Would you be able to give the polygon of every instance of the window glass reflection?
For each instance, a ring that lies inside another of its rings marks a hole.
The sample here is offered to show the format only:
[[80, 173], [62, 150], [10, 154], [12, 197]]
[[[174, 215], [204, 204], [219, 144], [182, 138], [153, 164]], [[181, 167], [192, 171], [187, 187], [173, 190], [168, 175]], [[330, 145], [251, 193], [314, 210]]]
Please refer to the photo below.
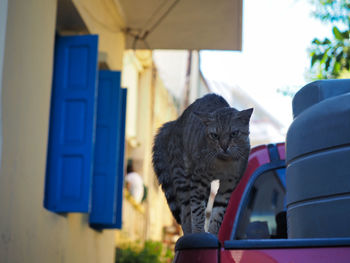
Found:
[[285, 168], [281, 169], [273, 170], [265, 172], [256, 179], [248, 194], [247, 198], [246, 206], [244, 207], [240, 217], [236, 235], [236, 239], [258, 239], [281, 238], [287, 238], [286, 220], [285, 197], [286, 192], [285, 185]]

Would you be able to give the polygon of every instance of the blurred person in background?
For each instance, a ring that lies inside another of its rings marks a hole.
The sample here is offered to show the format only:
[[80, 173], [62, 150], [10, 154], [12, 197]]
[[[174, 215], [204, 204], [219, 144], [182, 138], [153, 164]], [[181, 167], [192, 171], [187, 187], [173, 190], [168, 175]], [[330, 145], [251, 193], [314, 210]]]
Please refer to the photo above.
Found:
[[144, 185], [143, 180], [140, 174], [139, 174], [134, 170], [132, 160], [129, 159], [127, 165], [127, 172], [125, 177], [126, 187], [134, 199], [137, 203], [141, 203], [143, 201], [144, 197]]

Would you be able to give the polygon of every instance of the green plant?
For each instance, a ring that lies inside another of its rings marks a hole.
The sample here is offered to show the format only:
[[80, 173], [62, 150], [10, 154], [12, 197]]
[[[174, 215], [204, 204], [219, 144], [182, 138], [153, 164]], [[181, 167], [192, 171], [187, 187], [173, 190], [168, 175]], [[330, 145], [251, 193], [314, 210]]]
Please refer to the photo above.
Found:
[[324, 22], [333, 24], [332, 32], [334, 36], [330, 39], [326, 38], [322, 40], [315, 38], [312, 42], [309, 52], [311, 59], [311, 73], [315, 79], [340, 78], [348, 75], [350, 71], [350, 0], [311, 0], [311, 3], [315, 6], [314, 16]]
[[320, 79], [333, 78], [339, 78], [342, 73], [350, 70], [350, 30], [341, 31], [334, 25], [333, 30], [334, 39], [330, 41], [327, 37], [323, 41], [316, 38], [313, 40], [311, 50], [310, 48], [311, 63], [311, 67], [317, 65], [318, 67], [316, 71], [317, 73], [316, 77]]
[[146, 241], [142, 246], [138, 243], [132, 243], [118, 247], [117, 246], [116, 253], [116, 263], [168, 263], [172, 261], [173, 257], [173, 253], [169, 248], [165, 248], [161, 242], [151, 241]]

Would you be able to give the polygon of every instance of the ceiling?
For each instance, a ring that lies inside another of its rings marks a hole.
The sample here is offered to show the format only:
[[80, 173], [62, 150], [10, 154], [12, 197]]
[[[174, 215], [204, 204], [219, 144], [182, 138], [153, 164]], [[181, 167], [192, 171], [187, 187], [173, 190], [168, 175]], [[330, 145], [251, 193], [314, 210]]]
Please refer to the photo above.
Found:
[[190, 49], [197, 50], [204, 49], [227, 50], [241, 50], [242, 42], [242, 0], [136, 0], [113, 0], [124, 17], [126, 24], [126, 47], [138, 49]]

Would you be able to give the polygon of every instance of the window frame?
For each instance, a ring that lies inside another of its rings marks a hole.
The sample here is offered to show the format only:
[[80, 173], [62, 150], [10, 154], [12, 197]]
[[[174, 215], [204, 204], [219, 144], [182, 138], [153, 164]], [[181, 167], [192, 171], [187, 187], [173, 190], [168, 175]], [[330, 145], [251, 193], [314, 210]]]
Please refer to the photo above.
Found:
[[239, 222], [242, 216], [242, 214], [246, 206], [248, 205], [249, 201], [249, 194], [251, 190], [259, 176], [266, 172], [283, 168], [286, 168], [286, 165], [285, 160], [280, 159], [279, 154], [277, 148], [277, 146], [271, 146], [273, 147], [268, 147], [268, 151], [270, 156], [270, 162], [263, 165], [259, 167], [254, 171], [249, 180], [245, 188], [240, 201], [237, 211], [237, 215], [235, 218], [233, 226], [230, 237], [230, 240], [237, 240], [236, 238]]

